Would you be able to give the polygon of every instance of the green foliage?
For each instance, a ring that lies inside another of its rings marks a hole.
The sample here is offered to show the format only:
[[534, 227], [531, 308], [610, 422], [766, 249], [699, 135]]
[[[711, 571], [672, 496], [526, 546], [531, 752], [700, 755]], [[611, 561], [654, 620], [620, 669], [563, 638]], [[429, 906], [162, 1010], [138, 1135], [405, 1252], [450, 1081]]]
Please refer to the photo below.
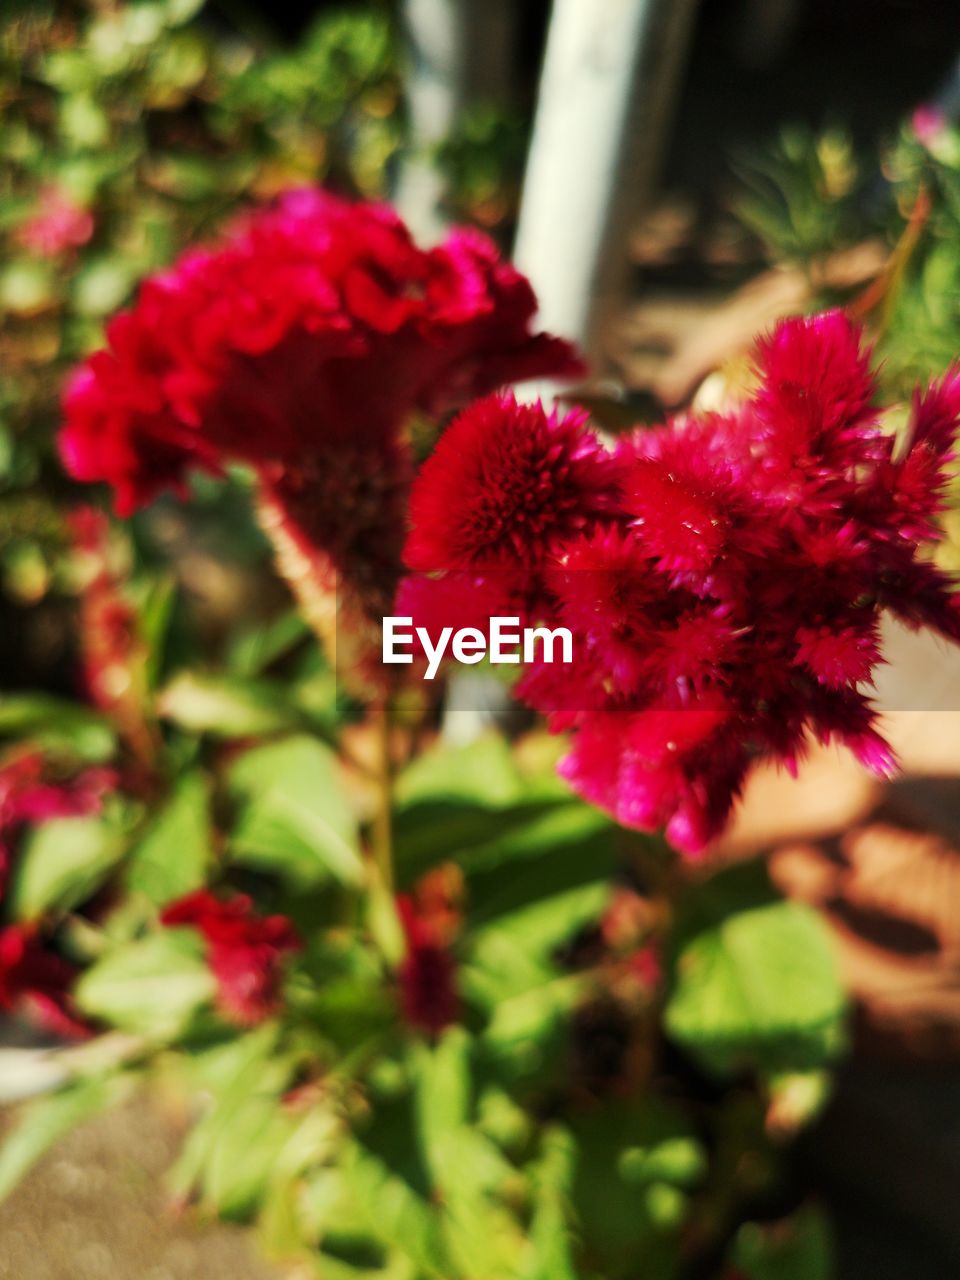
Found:
[[674, 987], [665, 1011], [665, 1030], [710, 1070], [722, 1073], [753, 1066], [772, 1071], [788, 1067], [818, 1067], [831, 1059], [840, 1047], [845, 1001], [827, 927], [811, 909], [794, 902], [774, 902], [735, 911], [698, 931], [681, 946], [676, 959]]
[[734, 206], [739, 219], [752, 230], [776, 258], [806, 264], [853, 242], [862, 232], [861, 202], [865, 177], [848, 133], [836, 128], [817, 133], [801, 125], [787, 128], [765, 148], [737, 156], [733, 166], [741, 184]]
[[494, 103], [481, 103], [466, 110], [451, 136], [440, 145], [437, 158], [449, 181], [448, 201], [457, 217], [468, 217], [483, 224], [497, 224], [510, 215], [517, 206], [528, 139], [525, 122], [521, 116]]
[[8, 694], [0, 696], [0, 738], [12, 741], [29, 741], [54, 755], [62, 755], [90, 763], [102, 763], [111, 758], [116, 748], [116, 731], [107, 718], [88, 707], [40, 693]]
[[235, 862], [274, 871], [300, 887], [314, 886], [332, 877], [342, 883], [357, 886], [366, 878], [359, 852], [356, 823], [342, 795], [336, 759], [330, 750], [314, 739], [297, 736], [259, 747], [244, 754], [230, 770], [230, 787], [241, 805], [231, 842], [231, 855]]
[[142, 838], [130, 852], [126, 882], [133, 892], [144, 894], [160, 907], [206, 883], [211, 861], [212, 829], [209, 810], [209, 787], [206, 779], [200, 772], [187, 772], [180, 778], [170, 799], [161, 809]]
[[607, 1105], [579, 1115], [571, 1124], [578, 1154], [571, 1193], [577, 1224], [591, 1268], [610, 1278], [631, 1276], [639, 1258], [643, 1258], [647, 1274], [656, 1277], [675, 1274], [675, 1234], [686, 1218], [689, 1194], [705, 1175], [706, 1157], [689, 1123], [679, 1112], [654, 1100], [629, 1104]]
[[186, 1031], [198, 1011], [215, 994], [215, 981], [203, 958], [201, 942], [192, 930], [178, 929], [161, 931], [117, 947], [110, 951], [83, 974], [76, 987], [75, 996], [81, 1010], [124, 1031], [158, 1041], [175, 1039]]
[[32, 920], [46, 912], [66, 911], [87, 900], [104, 881], [122, 856], [124, 848], [121, 833], [108, 822], [92, 817], [65, 817], [52, 819], [34, 828], [25, 841], [14, 875], [9, 894], [9, 909], [13, 919]]
[[[777, 1228], [748, 1221], [758, 1194], [777, 1189], [777, 1144], [814, 1116], [828, 1090], [827, 1066], [842, 1040], [843, 1002], [824, 928], [808, 910], [779, 901], [757, 871], [687, 873], [658, 840], [632, 835], [572, 797], [553, 769], [559, 748], [543, 732], [487, 734], [465, 748], [443, 742], [428, 697], [399, 698], [392, 733], [382, 734], [382, 706], [345, 695], [306, 622], [264, 570], [266, 549], [245, 506], [250, 480], [238, 471], [227, 488], [199, 481], [186, 505], [164, 500], [135, 521], [116, 568], [108, 551], [96, 582], [132, 640], [99, 711], [44, 692], [0, 697], [3, 752], [42, 760], [41, 788], [69, 788], [93, 766], [110, 766], [109, 796], [72, 817], [0, 819], [11, 868], [0, 905], [0, 942], [35, 945], [64, 990], [40, 993], [88, 1022], [94, 1043], [62, 1052], [71, 1083], [25, 1108], [0, 1151], [3, 1195], [60, 1133], [133, 1087], [157, 1081], [186, 1095], [194, 1122], [169, 1180], [182, 1202], [256, 1226], [269, 1253], [333, 1280], [687, 1280], [724, 1257], [752, 1280], [822, 1280], [830, 1271], [823, 1227], [805, 1211]], [[3, 18], [0, 75], [6, 122], [0, 145], [0, 297], [6, 358], [0, 424], [0, 550], [3, 584], [22, 601], [46, 605], [90, 590], [61, 509], [66, 484], [48, 466], [60, 382], [144, 276], [216, 230], [237, 208], [292, 184], [324, 180], [378, 194], [402, 131], [393, 19], [385, 4], [323, 13], [296, 47], [284, 49], [194, 0], [24, 9]], [[862, 177], [843, 138], [786, 140], [787, 182], [761, 165], [752, 180], [777, 206], [772, 219], [756, 204], [744, 216], [797, 259], [849, 240]], [[452, 208], [489, 224], [510, 217], [524, 138], [519, 121], [499, 108], [472, 111], [440, 151]], [[76, 242], [41, 254], [25, 232], [52, 192], [74, 210]], [[198, 889], [227, 908], [216, 926], [168, 927], [163, 911]], [[939, 291], [953, 288], [947, 259], [927, 268]], [[80, 610], [81, 647], [89, 657], [92, 624]], [[302, 946], [274, 945], [289, 927]], [[65, 645], [62, 676], [79, 665]]]
[[223, 738], [246, 738], [298, 727], [302, 720], [295, 708], [290, 705], [284, 688], [269, 681], [182, 671], [159, 693], [158, 708], [161, 716], [193, 734], [208, 734]]
[[813, 1207], [807, 1207], [788, 1220], [770, 1225], [747, 1223], [739, 1229], [732, 1251], [732, 1262], [750, 1280], [830, 1280], [834, 1273], [833, 1254], [829, 1229], [823, 1215]]

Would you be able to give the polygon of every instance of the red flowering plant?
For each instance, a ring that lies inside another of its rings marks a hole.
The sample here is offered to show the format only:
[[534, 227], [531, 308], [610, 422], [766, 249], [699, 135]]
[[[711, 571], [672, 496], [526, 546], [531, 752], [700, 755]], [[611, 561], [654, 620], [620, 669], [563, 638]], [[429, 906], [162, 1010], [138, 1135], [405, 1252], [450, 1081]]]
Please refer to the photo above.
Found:
[[323, 191], [291, 191], [273, 207], [245, 219], [216, 248], [188, 253], [171, 271], [146, 282], [133, 309], [117, 317], [108, 328], [108, 349], [94, 354], [75, 374], [67, 391], [61, 449], [69, 470], [79, 479], [107, 481], [114, 489], [118, 514], [127, 515], [167, 486], [182, 491], [190, 468], [221, 474], [230, 461], [253, 466], [266, 527], [311, 621], [335, 643], [333, 592], [343, 615], [339, 633], [353, 638], [386, 612], [397, 582], [412, 461], [406, 430], [413, 412], [435, 413], [501, 383], [535, 375], [577, 372], [579, 365], [568, 345], [528, 329], [536, 304], [529, 286], [478, 232], [459, 232], [434, 251], [419, 250], [397, 217], [387, 206], [349, 204]]
[[[960, 373], [954, 372], [916, 396], [901, 447], [880, 427], [875, 385], [858, 332], [839, 312], [783, 323], [759, 347], [757, 391], [732, 413], [694, 416], [625, 439], [609, 453], [577, 414], [548, 418], [541, 409], [494, 397], [471, 408], [450, 427], [419, 475], [411, 503], [413, 527], [404, 556], [413, 570], [495, 577], [505, 612], [510, 601], [534, 622], [566, 624], [579, 641], [576, 661], [559, 667], [534, 663], [517, 690], [558, 729], [573, 729], [571, 751], [560, 767], [576, 791], [629, 826], [651, 831], [665, 826], [672, 845], [693, 854], [721, 833], [753, 760], [770, 756], [794, 769], [813, 738], [844, 743], [868, 767], [884, 775], [894, 764], [865, 691], [881, 656], [880, 619], [885, 609], [911, 626], [929, 626], [952, 640], [960, 639], [960, 610], [949, 578], [923, 555], [935, 542], [960, 411]], [[414, 583], [401, 603], [435, 630], [448, 588], [442, 577]]]
[[[785, 1089], [817, 1102], [843, 1035], [844, 999], [826, 932], [812, 911], [776, 897], [760, 864], [717, 868], [709, 855], [756, 760], [800, 761], [812, 739], [837, 739], [876, 770], [893, 766], [866, 692], [880, 649], [881, 612], [957, 636], [951, 584], [929, 559], [960, 407], [960, 378], [952, 374], [918, 394], [899, 438], [886, 428], [861, 335], [837, 313], [785, 324], [760, 343], [755, 391], [738, 406], [605, 441], [580, 411], [549, 413], [502, 390], [518, 378], [575, 374], [580, 364], [569, 346], [535, 331], [532, 289], [483, 237], [465, 231], [422, 251], [392, 210], [302, 189], [246, 216], [145, 284], [66, 387], [61, 449], [73, 477], [107, 485], [123, 518], [170, 490], [188, 508], [194, 472], [248, 485], [292, 600], [268, 614], [274, 578], [239, 634], [210, 636], [189, 597], [158, 572], [140, 525], [131, 541], [89, 509], [74, 518], [80, 707], [22, 697], [0, 703], [0, 731], [19, 742], [0, 812], [11, 890], [0, 935], [0, 1004], [51, 1011], [92, 1040], [52, 1051], [59, 1090], [24, 1111], [18, 1141], [0, 1152], [0, 1187], [9, 1185], [42, 1138], [136, 1078], [178, 1079], [196, 1100], [196, 1121], [171, 1178], [178, 1200], [258, 1224], [268, 1250], [326, 1275], [404, 1280], [691, 1277], [730, 1267], [763, 1275], [760, 1218], [787, 1196], [777, 1157], [785, 1129], [768, 1121]], [[560, 664], [534, 646], [514, 687], [530, 718], [459, 745], [419, 656], [400, 668], [379, 663], [384, 617], [407, 616], [430, 636], [508, 617], [529, 628], [568, 628], [574, 648]], [[820, 1240], [821, 1222], [803, 1213], [774, 1236]]]

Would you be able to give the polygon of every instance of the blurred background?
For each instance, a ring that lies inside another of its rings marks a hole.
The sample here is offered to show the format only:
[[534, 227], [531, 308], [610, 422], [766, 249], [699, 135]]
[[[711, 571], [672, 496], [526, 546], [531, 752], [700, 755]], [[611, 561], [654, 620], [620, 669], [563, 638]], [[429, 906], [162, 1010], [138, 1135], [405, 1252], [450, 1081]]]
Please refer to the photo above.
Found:
[[[76, 587], [65, 515], [75, 497], [53, 447], [62, 380], [145, 276], [245, 206], [292, 185], [324, 182], [343, 192], [394, 199], [417, 234], [428, 241], [453, 222], [476, 222], [514, 253], [541, 296], [543, 325], [583, 343], [594, 371], [579, 395], [609, 432], [718, 395], [741, 376], [751, 336], [783, 314], [843, 303], [871, 324], [881, 354], [884, 391], [894, 401], [960, 354], [960, 11], [947, 0], [487, 0], [412, 0], [373, 4], [200, 0], [31, 4], [7, 0], [0, 17], [0, 662], [2, 689], [76, 690]], [[842, 1280], [956, 1276], [960, 1260], [960, 822], [960, 666], [934, 645], [892, 633], [895, 661], [881, 693], [907, 776], [883, 787], [831, 752], [813, 758], [798, 783], [761, 773], [720, 855], [731, 860], [766, 851], [777, 884], [823, 911], [835, 932], [856, 1006], [854, 1044], [829, 1107], [798, 1153], [793, 1177], [832, 1209]], [[0, 1208], [0, 1277], [142, 1277], [146, 1280], [267, 1276], [242, 1237], [220, 1227], [203, 1234], [160, 1216], [157, 1174], [169, 1160], [177, 1123], [132, 1108], [82, 1129]], [[222, 653], [239, 618], [270, 611], [277, 601], [266, 549], [237, 490], [198, 483], [188, 506], [161, 501], [133, 523], [137, 554], [176, 578], [209, 654]], [[960, 553], [960, 515], [948, 513], [943, 558], [951, 568]]]

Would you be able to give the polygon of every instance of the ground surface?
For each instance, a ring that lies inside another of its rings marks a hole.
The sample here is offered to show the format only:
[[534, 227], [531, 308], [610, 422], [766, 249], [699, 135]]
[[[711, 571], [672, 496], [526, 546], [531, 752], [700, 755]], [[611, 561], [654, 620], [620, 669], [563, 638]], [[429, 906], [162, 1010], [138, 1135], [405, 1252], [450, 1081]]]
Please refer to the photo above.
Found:
[[257, 1256], [254, 1244], [240, 1227], [201, 1225], [186, 1216], [173, 1214], [163, 1192], [162, 1174], [175, 1156], [177, 1139], [174, 1124], [155, 1107], [134, 1102], [82, 1126], [47, 1155], [0, 1209], [0, 1280], [285, 1280], [283, 1273], [266, 1267]]

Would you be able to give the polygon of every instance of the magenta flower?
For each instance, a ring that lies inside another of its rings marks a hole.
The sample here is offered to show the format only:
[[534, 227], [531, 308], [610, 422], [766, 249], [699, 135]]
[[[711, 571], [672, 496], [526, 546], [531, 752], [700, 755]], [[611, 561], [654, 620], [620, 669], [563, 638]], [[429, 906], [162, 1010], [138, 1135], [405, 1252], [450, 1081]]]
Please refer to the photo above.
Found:
[[17, 230], [17, 238], [22, 246], [37, 257], [57, 257], [72, 249], [83, 246], [92, 238], [95, 228], [94, 218], [90, 211], [77, 203], [59, 186], [51, 185], [44, 188], [40, 193], [37, 205], [28, 218]]
[[172, 927], [185, 926], [196, 928], [205, 940], [209, 965], [218, 983], [218, 1003], [225, 1017], [240, 1025], [253, 1025], [279, 1009], [283, 959], [286, 954], [300, 949], [301, 943], [290, 921], [283, 915], [262, 917], [253, 912], [251, 898], [238, 894], [226, 900], [218, 898], [208, 890], [198, 890], [168, 905], [161, 916], [162, 924]]
[[60, 1035], [70, 1039], [90, 1035], [90, 1029], [74, 1005], [71, 990], [76, 974], [74, 968], [40, 938], [34, 925], [12, 924], [0, 929], [0, 1011], [13, 1012], [23, 1009], [42, 1025]]
[[582, 411], [548, 416], [540, 405], [521, 405], [509, 396], [491, 396], [468, 407], [442, 437], [420, 472], [410, 498], [412, 530], [405, 549], [405, 563], [412, 569], [468, 570], [503, 568], [514, 574], [517, 564], [541, 564], [553, 546], [615, 510], [618, 493], [616, 464], [585, 425], [586, 416]]
[[285, 574], [297, 586], [331, 591], [337, 585], [356, 601], [355, 615], [379, 621], [397, 584], [411, 462], [405, 428], [413, 413], [440, 414], [502, 383], [531, 376], [575, 374], [581, 366], [568, 344], [530, 330], [537, 303], [528, 282], [498, 256], [490, 241], [472, 231], [456, 232], [436, 250], [419, 250], [396, 214], [384, 206], [348, 203], [320, 190], [295, 191], [241, 220], [217, 247], [189, 252], [168, 273], [147, 280], [134, 307], [110, 323], [107, 348], [92, 355], [75, 374], [65, 395], [61, 453], [68, 469], [78, 479], [111, 484], [119, 514], [128, 514], [165, 489], [182, 490], [191, 469], [219, 473], [232, 460], [253, 465]]
[[[879, 622], [883, 610], [960, 640], [960, 615], [950, 579], [932, 564], [925, 551], [935, 540], [960, 408], [960, 371], [915, 395], [908, 429], [900, 445], [880, 424], [874, 383], [859, 332], [839, 312], [784, 322], [759, 347], [757, 392], [734, 414], [683, 417], [657, 430], [640, 430], [617, 447], [608, 473], [594, 437], [577, 421], [550, 428], [560, 436], [554, 451], [530, 448], [527, 421], [511, 401], [487, 402], [482, 413], [496, 466], [473, 463], [484, 455], [471, 411], [453, 423], [415, 487], [407, 563], [437, 577], [411, 583], [404, 590], [405, 608], [434, 627], [450, 569], [495, 566], [500, 599], [507, 598], [512, 574], [535, 621], [568, 626], [575, 637], [573, 665], [533, 664], [522, 678], [518, 692], [556, 728], [572, 730], [571, 751], [560, 768], [576, 791], [630, 827], [665, 828], [673, 845], [693, 854], [721, 832], [753, 761], [767, 756], [794, 768], [812, 738], [841, 741], [878, 773], [893, 768], [893, 755], [878, 731], [868, 691], [880, 655]], [[619, 498], [595, 484], [601, 474], [613, 475]], [[590, 481], [577, 477], [579, 465], [589, 468]]]

